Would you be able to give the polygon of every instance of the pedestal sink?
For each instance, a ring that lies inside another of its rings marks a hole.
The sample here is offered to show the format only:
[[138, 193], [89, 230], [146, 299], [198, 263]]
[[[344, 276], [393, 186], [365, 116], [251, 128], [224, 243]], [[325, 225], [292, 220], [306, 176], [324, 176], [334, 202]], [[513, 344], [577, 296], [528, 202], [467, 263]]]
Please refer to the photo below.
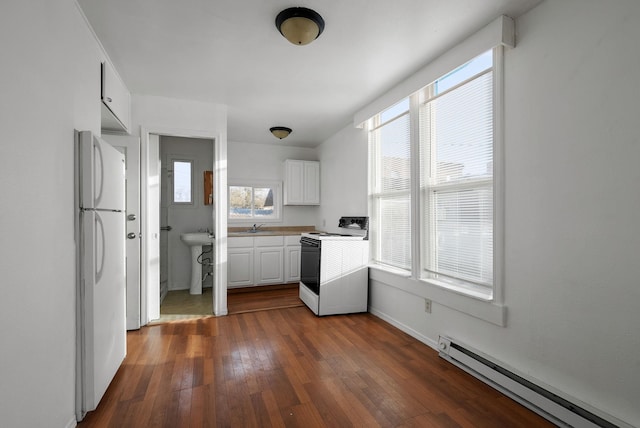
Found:
[[192, 263], [190, 287], [190, 294], [197, 295], [202, 293], [202, 265], [198, 262], [198, 258], [202, 252], [202, 245], [213, 245], [215, 240], [211, 234], [204, 232], [193, 232], [191, 233], [184, 233], [180, 235], [182, 241], [191, 248], [191, 255]]

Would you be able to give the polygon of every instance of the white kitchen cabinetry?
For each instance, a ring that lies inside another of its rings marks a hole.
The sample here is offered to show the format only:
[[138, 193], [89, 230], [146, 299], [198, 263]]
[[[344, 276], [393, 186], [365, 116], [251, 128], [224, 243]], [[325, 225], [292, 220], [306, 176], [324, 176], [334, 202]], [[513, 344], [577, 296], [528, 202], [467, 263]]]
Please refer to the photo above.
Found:
[[300, 235], [286, 236], [228, 237], [228, 288], [280, 284], [299, 281], [300, 273]]
[[284, 282], [284, 269], [283, 265], [284, 257], [284, 236], [270, 236], [266, 237], [255, 237], [254, 249], [255, 285], [280, 284]]
[[130, 93], [109, 62], [102, 62], [101, 67], [101, 75], [102, 123], [101, 129], [128, 132], [130, 125]]
[[228, 239], [228, 287], [230, 288], [246, 286], [250, 286], [254, 284], [254, 237], [240, 237], [234, 238], [232, 237]]
[[285, 178], [284, 201], [285, 205], [320, 205], [320, 163], [317, 161], [285, 160]]
[[295, 235], [293, 236], [285, 236], [285, 243], [284, 252], [285, 256], [284, 265], [284, 282], [287, 283], [298, 282], [300, 279], [300, 258], [301, 254], [300, 235]]

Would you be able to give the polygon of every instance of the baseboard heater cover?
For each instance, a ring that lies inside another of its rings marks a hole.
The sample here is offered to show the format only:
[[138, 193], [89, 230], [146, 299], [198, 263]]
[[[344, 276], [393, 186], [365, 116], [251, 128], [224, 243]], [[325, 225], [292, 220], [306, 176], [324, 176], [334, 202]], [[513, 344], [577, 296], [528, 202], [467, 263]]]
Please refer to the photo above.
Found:
[[439, 356], [443, 358], [496, 389], [553, 423], [561, 427], [599, 428], [631, 428], [631, 426], [621, 421], [611, 422], [615, 418], [611, 417], [606, 418], [595, 413], [596, 409], [587, 409], [587, 405], [578, 405], [534, 383], [479, 352], [455, 340], [445, 336], [440, 336], [438, 342]]

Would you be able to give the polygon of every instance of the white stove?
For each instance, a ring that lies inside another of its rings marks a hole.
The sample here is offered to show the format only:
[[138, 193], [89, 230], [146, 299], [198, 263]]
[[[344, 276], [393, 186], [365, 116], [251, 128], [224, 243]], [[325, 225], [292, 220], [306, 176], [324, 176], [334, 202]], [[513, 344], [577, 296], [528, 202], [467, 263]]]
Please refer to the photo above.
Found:
[[331, 240], [335, 241], [336, 240], [365, 240], [365, 235], [343, 234], [338, 233], [316, 232], [305, 232], [307, 233], [302, 233], [301, 237], [323, 241]]
[[344, 231], [339, 233], [321, 232], [311, 232], [303, 233], [301, 237], [323, 241], [328, 240], [368, 240], [368, 217], [341, 217], [337, 226]]
[[367, 231], [368, 217], [342, 217], [338, 226], [352, 233], [333, 233], [317, 232], [303, 233], [301, 239], [301, 267], [300, 298], [316, 315], [345, 314], [349, 313], [366, 312], [368, 308], [368, 272], [369, 244]]

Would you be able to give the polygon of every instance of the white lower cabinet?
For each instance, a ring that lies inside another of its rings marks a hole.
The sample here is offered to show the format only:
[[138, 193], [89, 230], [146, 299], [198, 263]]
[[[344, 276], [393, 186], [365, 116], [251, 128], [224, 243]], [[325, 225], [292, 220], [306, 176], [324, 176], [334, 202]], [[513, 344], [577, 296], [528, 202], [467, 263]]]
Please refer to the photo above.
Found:
[[254, 237], [242, 237], [238, 238], [228, 238], [228, 288], [247, 286], [253, 285], [254, 281]]
[[255, 261], [254, 260], [255, 272], [255, 285], [280, 284], [284, 282], [283, 261], [283, 254], [284, 252], [282, 247], [259, 247], [254, 249]]
[[293, 236], [267, 236], [245, 237], [228, 237], [228, 288], [262, 285], [280, 284], [299, 281], [300, 273], [300, 254], [299, 235]]
[[294, 236], [285, 236], [285, 242], [284, 253], [285, 257], [284, 262], [284, 283], [298, 282], [300, 279], [300, 261], [301, 251], [300, 238], [299, 234]]

